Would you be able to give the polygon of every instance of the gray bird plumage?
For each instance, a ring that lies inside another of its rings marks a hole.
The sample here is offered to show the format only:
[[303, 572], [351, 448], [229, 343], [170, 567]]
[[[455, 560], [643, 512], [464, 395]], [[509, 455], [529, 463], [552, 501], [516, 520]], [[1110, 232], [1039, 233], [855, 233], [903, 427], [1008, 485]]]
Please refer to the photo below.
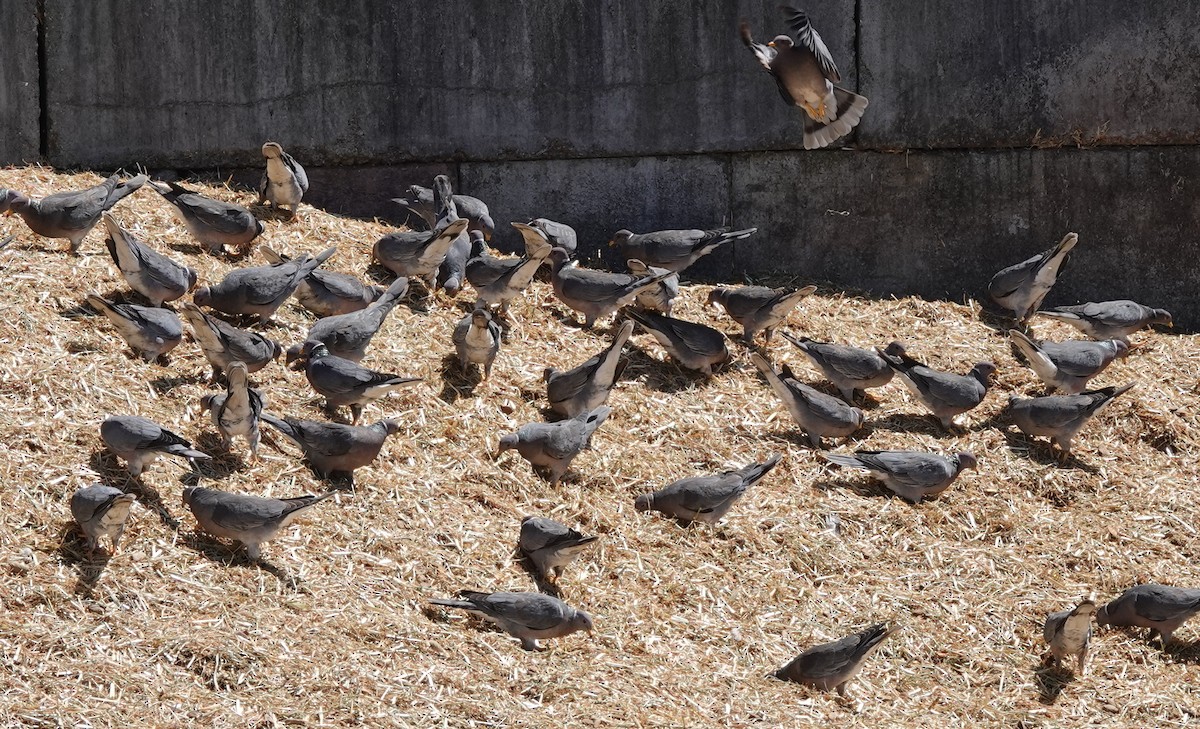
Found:
[[469, 231], [468, 236], [459, 236], [454, 239], [442, 263], [439, 267], [436, 279], [436, 285], [445, 291], [451, 297], [457, 296], [466, 281], [465, 271], [467, 262], [471, 257], [475, 239], [478, 238], [481, 242], [485, 240], [482, 231]]
[[796, 290], [781, 288], [773, 289], [760, 286], [744, 286], [736, 288], [715, 288], [710, 291], [707, 300], [707, 305], [719, 304], [734, 321], [743, 326], [743, 342], [750, 346], [757, 331], [765, 330], [768, 345], [776, 327], [799, 304], [800, 300], [816, 292], [816, 286], [809, 286]]
[[507, 450], [514, 449], [535, 467], [542, 467], [548, 470], [552, 485], [557, 486], [575, 457], [590, 445], [593, 434], [612, 412], [608, 406], [600, 406], [569, 419], [553, 423], [530, 423], [522, 426], [516, 432], [505, 435], [499, 440], [497, 456]]
[[106, 246], [115, 265], [131, 288], [148, 299], [152, 306], [160, 306], [165, 302], [173, 301], [182, 297], [196, 285], [197, 272], [157, 252], [121, 227], [113, 216], [106, 212], [103, 217], [107, 232]]
[[842, 79], [827, 48], [803, 12], [787, 6], [781, 6], [791, 35], [779, 35], [767, 45], [754, 42], [748, 24], [743, 20], [740, 25], [740, 34], [743, 42], [753, 53], [761, 65], [771, 74], [784, 101], [805, 111], [804, 130], [804, 147], [811, 150], [825, 147], [849, 133], [859, 122], [868, 104], [867, 98], [834, 85]]
[[583, 314], [585, 318], [584, 327], [589, 328], [600, 318], [612, 313], [632, 302], [639, 293], [669, 278], [673, 274], [667, 273], [636, 278], [631, 276], [581, 268], [576, 261], [571, 261], [565, 249], [554, 249], [549, 256], [552, 266], [552, 287], [557, 298], [570, 308]]
[[243, 330], [205, 313], [193, 303], [185, 302], [182, 306], [182, 315], [193, 329], [193, 336], [212, 368], [211, 382], [217, 382], [231, 362], [239, 361], [245, 364], [249, 373], [257, 372], [283, 353], [279, 344], [257, 333]]
[[[344, 273], [329, 271], [318, 268], [311, 271], [301, 282], [294, 292], [295, 299], [306, 309], [319, 317], [328, 317], [351, 313], [364, 309], [380, 297], [386, 289], [375, 285], [367, 285], [354, 276]], [[265, 246], [260, 246], [259, 251], [268, 262], [272, 264], [288, 262], [291, 258]]]
[[836, 465], [868, 471], [881, 480], [887, 488], [896, 494], [916, 504], [927, 498], [940, 494], [954, 482], [963, 470], [976, 468], [977, 462], [973, 454], [961, 452], [949, 458], [933, 454], [911, 451], [872, 451], [860, 450], [851, 455], [845, 455], [822, 452], [821, 457]]
[[713, 368], [729, 361], [730, 357], [723, 333], [708, 326], [661, 315], [655, 312], [626, 309], [626, 314], [654, 336], [661, 346], [684, 367], [712, 376]]
[[309, 274], [334, 254], [338, 249], [331, 247], [314, 256], [306, 254], [300, 258], [272, 265], [236, 269], [228, 274], [216, 285], [198, 288], [193, 295], [193, 300], [197, 305], [205, 306], [227, 314], [256, 316], [262, 321], [268, 321], [283, 303], [292, 295]]
[[1097, 611], [1096, 616], [1097, 625], [1103, 626], [1142, 627], [1151, 629], [1152, 638], [1156, 633], [1164, 647], [1170, 641], [1175, 631], [1200, 611], [1200, 590], [1153, 584], [1142, 584], [1129, 589]]
[[1069, 258], [1069, 254], [1078, 241], [1077, 233], [1068, 233], [1055, 247], [998, 272], [989, 283], [988, 293], [995, 302], [1013, 313], [1018, 324], [1024, 324], [1040, 307], [1042, 302], [1056, 281], [1057, 276]]
[[686, 522], [699, 521], [714, 526], [748, 490], [774, 468], [781, 459], [781, 455], [774, 455], [764, 462], [749, 464], [741, 468], [712, 475], [688, 477], [674, 482], [658, 491], [641, 495], [636, 498], [634, 505], [638, 511], [653, 510]]
[[56, 193], [35, 201], [13, 190], [0, 189], [0, 214], [13, 212], [21, 216], [30, 230], [38, 235], [53, 239], [65, 239], [69, 241], [71, 255], [77, 255], [82, 242], [104, 213], [109, 210], [125, 197], [137, 191], [148, 179], [146, 175], [139, 175], [122, 182], [115, 173], [100, 184], [82, 191]]
[[664, 268], [679, 274], [701, 257], [710, 253], [724, 243], [747, 238], [757, 232], [757, 227], [734, 231], [727, 227], [710, 230], [689, 229], [685, 230], [666, 230], [637, 234], [625, 229], [617, 231], [609, 245], [620, 249], [623, 259], [633, 258], [649, 265]]
[[543, 517], [525, 516], [521, 523], [518, 546], [521, 552], [531, 560], [539, 573], [547, 582], [556, 583], [563, 573], [566, 566], [577, 558], [582, 550], [598, 540], [598, 536], [587, 536], [552, 519]]
[[306, 341], [292, 364], [304, 367], [307, 379], [314, 390], [325, 397], [330, 408], [335, 409], [339, 406], [348, 405], [352, 413], [352, 423], [356, 425], [360, 418], [365, 404], [384, 397], [394, 391], [417, 384], [422, 378], [406, 377], [367, 369], [349, 360], [330, 354], [324, 342]]
[[1129, 300], [1101, 301], [1072, 306], [1064, 306], [1037, 312], [1041, 316], [1060, 320], [1075, 327], [1094, 340], [1116, 339], [1128, 344], [1130, 335], [1139, 330], [1153, 324], [1173, 326], [1172, 314], [1163, 309], [1155, 309]]
[[541, 650], [540, 640], [562, 637], [581, 630], [593, 631], [592, 617], [584, 611], [575, 609], [558, 598], [534, 592], [502, 592], [488, 593], [472, 591], [461, 591], [459, 600], [439, 599], [429, 600], [434, 605], [465, 610], [489, 619], [505, 632], [519, 639], [523, 648], [527, 650]]
[[464, 272], [466, 279], [476, 291], [477, 297], [475, 306], [499, 306], [499, 314], [505, 314], [510, 303], [526, 289], [537, 271], [549, 255], [551, 248], [547, 245], [527, 246], [525, 255], [518, 258], [498, 258], [490, 255], [482, 238], [476, 237], [472, 241], [471, 258], [467, 261]]
[[1128, 344], [1117, 339], [1100, 342], [1090, 341], [1068, 341], [1060, 343], [1047, 342], [1039, 343], [1015, 329], [1009, 331], [1010, 339], [1037, 375], [1049, 388], [1062, 390], [1065, 394], [1079, 394], [1086, 389], [1089, 380], [1099, 374], [1113, 361], [1128, 352]]
[[400, 430], [399, 422], [389, 419], [383, 420], [368, 426], [354, 426], [336, 423], [312, 421], [289, 417], [278, 417], [264, 412], [261, 418], [299, 448], [317, 473], [324, 478], [343, 475], [353, 481], [353, 471], [370, 464], [378, 457], [388, 437]]
[[1077, 668], [1081, 675], [1086, 673], [1089, 644], [1092, 633], [1092, 619], [1098, 608], [1093, 598], [1085, 598], [1074, 608], [1049, 614], [1045, 620], [1043, 636], [1050, 648], [1045, 658], [1046, 665], [1059, 665], [1068, 658], [1075, 657], [1077, 661]]
[[1014, 424], [1023, 432], [1031, 436], [1047, 436], [1061, 451], [1063, 457], [1070, 453], [1073, 438], [1088, 421], [1120, 395], [1134, 386], [1130, 384], [1123, 387], [1107, 387], [1074, 395], [1051, 396], [1028, 398], [1010, 397], [1008, 414]]
[[459, 218], [431, 232], [396, 232], [383, 237], [374, 244], [373, 256], [381, 265], [401, 277], [422, 278], [432, 290], [436, 282], [436, 274], [455, 240], [466, 233], [467, 220]]
[[257, 459], [260, 436], [259, 422], [264, 406], [262, 392], [249, 386], [247, 368], [244, 362], [234, 361], [229, 363], [226, 372], [228, 380], [226, 393], [204, 395], [200, 402], [201, 410], [208, 413], [221, 435], [224, 447], [229, 450], [234, 436], [246, 437], [253, 461]]
[[111, 302], [97, 295], [89, 295], [86, 300], [90, 306], [107, 317], [118, 333], [129, 345], [134, 352], [147, 362], [152, 362], [162, 355], [174, 349], [182, 340], [183, 328], [179, 317], [171, 310]]
[[[398, 277], [377, 300], [362, 310], [323, 318], [314, 323], [304, 341], [319, 341], [327, 346], [330, 354], [358, 363], [365, 357], [367, 347], [381, 328], [387, 317], [408, 291], [408, 279]], [[303, 344], [295, 344], [287, 350], [286, 364], [290, 364], [298, 357]]]
[[[481, 232], [488, 241], [493, 237], [495, 226], [487, 205], [477, 198], [468, 195], [454, 194], [452, 198], [458, 214], [468, 220], [469, 226], [468, 230]], [[434, 229], [437, 219], [434, 189], [412, 184], [407, 190], [404, 197], [391, 200], [408, 209], [423, 220], [430, 230]]]
[[476, 309], [460, 320], [453, 330], [452, 339], [460, 365], [465, 370], [469, 363], [483, 365], [485, 380], [489, 378], [496, 357], [500, 349], [502, 329], [486, 309]]
[[[638, 293], [633, 304], [642, 309], [659, 312], [670, 317], [673, 307], [674, 299], [678, 297], [680, 289], [680, 283], [678, 274], [673, 274], [664, 279], [655, 287], [645, 289]], [[648, 265], [635, 259], [627, 259], [626, 265], [632, 275], [636, 277], [653, 276], [669, 273], [668, 269]]]
[[209, 455], [192, 448], [189, 441], [149, 420], [138, 416], [112, 416], [101, 423], [100, 430], [102, 440], [115, 455], [127, 461], [130, 474], [136, 477], [161, 454], [165, 454], [190, 459], [210, 459]]
[[249, 253], [253, 242], [266, 228], [243, 206], [212, 199], [187, 189], [174, 182], [149, 181], [149, 185], [173, 205], [191, 235], [213, 254], [221, 254], [227, 245], [244, 255]]
[[267, 142], [262, 147], [262, 153], [266, 160], [266, 167], [258, 188], [259, 199], [257, 204], [261, 205], [269, 201], [277, 209], [285, 205], [294, 217], [299, 204], [309, 188], [309, 181], [304, 167], [289, 154], [276, 142]]
[[891, 380], [894, 373], [890, 365], [874, 350], [830, 343], [818, 342], [805, 337], [796, 337], [781, 331], [782, 336], [797, 347], [838, 389], [846, 402], [854, 404], [855, 392], [886, 385]]
[[846, 696], [846, 685], [860, 672], [865, 662], [884, 640], [896, 632], [900, 628], [878, 623], [859, 633], [831, 642], [815, 646], [804, 651], [774, 674], [777, 678], [816, 687], [822, 690], [836, 689], [839, 695]]
[[779, 398], [798, 425], [805, 431], [814, 449], [822, 450], [822, 437], [848, 437], [860, 428], [864, 421], [864, 414], [859, 408], [850, 406], [838, 398], [820, 392], [796, 380], [789, 368], [785, 364], [782, 374], [777, 373], [768, 360], [757, 352], [751, 352], [750, 360], [762, 373], [771, 388]]
[[541, 231], [546, 237], [552, 246], [562, 248], [568, 252], [568, 257], [573, 258], [577, 251], [577, 237], [576, 232], [571, 226], [544, 218], [538, 218], [530, 221], [528, 225]]
[[116, 553], [132, 506], [137, 496], [103, 484], [94, 484], [75, 491], [70, 500], [70, 509], [73, 517], [80, 527], [85, 537], [85, 548], [89, 556], [93, 554], [101, 538], [107, 537], [111, 540], [112, 552]]
[[245, 545], [248, 558], [255, 560], [260, 558], [262, 544], [273, 539], [297, 517], [306, 510], [334, 495], [335, 490], [316, 496], [310, 495], [285, 499], [270, 498], [228, 492], [202, 487], [191, 487], [183, 489], [183, 502], [192, 512], [201, 530], [216, 537], [234, 540]]
[[625, 361], [620, 358], [622, 349], [633, 332], [634, 325], [633, 321], [626, 321], [622, 325], [609, 347], [575, 368], [561, 371], [548, 367], [542, 375], [547, 385], [547, 396], [551, 409], [564, 416], [571, 418], [605, 404], [612, 389], [625, 367]]
[[908, 355], [903, 345], [894, 341], [885, 349], [877, 351], [889, 364], [912, 393], [939, 421], [948, 430], [952, 427], [956, 416], [974, 409], [983, 401], [990, 386], [990, 381], [997, 368], [990, 362], [976, 363], [966, 376], [938, 371], [924, 365]]

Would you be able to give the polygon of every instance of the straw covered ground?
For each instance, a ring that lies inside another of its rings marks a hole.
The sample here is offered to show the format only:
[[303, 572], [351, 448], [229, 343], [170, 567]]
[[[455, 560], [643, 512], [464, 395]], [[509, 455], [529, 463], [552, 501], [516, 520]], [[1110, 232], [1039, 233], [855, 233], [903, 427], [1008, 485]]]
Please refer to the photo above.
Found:
[[[544, 415], [543, 367], [573, 366], [608, 344], [608, 322], [592, 333], [571, 325], [546, 283], [537, 282], [512, 311], [513, 324], [491, 381], [479, 383], [451, 362], [450, 331], [473, 296], [417, 295], [394, 311], [363, 364], [426, 378], [424, 384], [366, 409], [366, 422], [393, 415], [404, 424], [375, 465], [358, 471], [357, 488], [315, 508], [265, 548], [263, 566], [198, 531], [179, 494], [193, 479], [185, 462], [161, 459], [136, 481], [102, 448], [97, 425], [110, 414], [141, 413], [219, 455], [200, 470], [207, 486], [286, 497], [324, 490], [289, 444], [264, 445], [258, 464], [221, 450], [211, 421], [196, 417], [209, 367], [189, 338], [162, 365], [135, 360], [107, 322], [81, 304], [90, 291], [132, 301], [94, 230], [77, 260], [64, 253], [66, 242], [38, 239], [16, 217], [0, 220], [0, 237], [16, 235], [0, 256], [0, 571], [0, 726], [531, 726], [797, 726], [821, 721], [840, 726], [1174, 726], [1197, 722], [1200, 711], [1200, 620], [1185, 626], [1165, 653], [1138, 632], [1110, 630], [1097, 634], [1091, 673], [1080, 677], [1039, 669], [1042, 618], [1095, 591], [1102, 602], [1142, 580], [1200, 587], [1197, 488], [1200, 337], [1147, 331], [1135, 335], [1136, 350], [1097, 379], [1096, 385], [1137, 383], [1080, 435], [1074, 458], [1059, 466], [1044, 442], [1027, 439], [1001, 417], [1008, 394], [1044, 392], [978, 304], [868, 299], [822, 289], [788, 318], [794, 333], [868, 346], [903, 338], [914, 356], [960, 373], [984, 358], [1000, 366], [995, 388], [959, 434], [943, 434], [898, 382], [874, 391], [866, 428], [837, 448], [909, 448], [974, 452], [980, 462], [938, 500], [913, 507], [860, 475], [823, 467], [744, 354], [709, 382], [678, 369], [648, 334], [633, 336], [626, 373], [609, 402], [616, 411], [573, 467], [578, 476], [553, 489], [512, 452], [493, 458], [498, 437]], [[520, 517], [536, 512], [603, 537], [562, 579], [563, 598], [595, 615], [597, 632], [550, 641], [547, 652], [528, 653], [504, 633], [426, 603], [461, 589], [536, 589], [514, 548]], [[782, 452], [782, 464], [740, 502], [718, 528], [687, 526], [633, 508], [633, 497], [682, 477], [741, 465]], [[887, 619], [901, 623], [843, 698], [766, 677], [802, 649]], [[339, 247], [329, 268], [367, 276], [370, 245], [388, 229], [377, 223], [334, 217], [305, 205], [296, 221], [267, 217], [262, 243], [292, 253]], [[85, 560], [66, 505], [73, 490], [99, 480], [140, 494], [119, 554]], [[200, 252], [164, 201], [147, 187], [117, 206], [115, 216], [157, 247], [199, 269], [202, 283], [218, 280], [234, 264]], [[300, 374], [277, 364], [253, 376], [273, 412], [320, 419], [321, 403]], [[0, 185], [40, 196], [97, 183], [98, 176], [27, 168], [0, 170]], [[738, 327], [702, 305], [707, 287], [687, 286], [678, 313], [736, 335]], [[301, 338], [312, 318], [290, 301], [267, 332], [287, 345]], [[818, 387], [829, 389], [793, 346], [778, 338], [764, 351]], [[207, 195], [250, 204], [249, 191], [201, 185]], [[1059, 323], [1037, 321], [1037, 335], [1062, 340], [1075, 332]]]

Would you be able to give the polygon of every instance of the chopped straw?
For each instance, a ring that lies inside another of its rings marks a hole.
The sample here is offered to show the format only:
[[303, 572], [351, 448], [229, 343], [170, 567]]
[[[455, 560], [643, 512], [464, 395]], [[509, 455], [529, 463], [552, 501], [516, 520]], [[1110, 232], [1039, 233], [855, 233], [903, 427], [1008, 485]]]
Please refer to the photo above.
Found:
[[[584, 332], [541, 281], [513, 305], [511, 330], [489, 383], [461, 372], [452, 360], [451, 330], [474, 294], [424, 296], [421, 285], [389, 318], [363, 364], [424, 379], [426, 383], [367, 407], [365, 422], [395, 415], [403, 425], [374, 465], [358, 470], [357, 487], [314, 509], [264, 548], [265, 565], [249, 564], [240, 549], [199, 533], [179, 494], [190, 479], [187, 463], [164, 458], [135, 482], [101, 445], [97, 425], [110, 414], [139, 413], [179, 432], [218, 457], [202, 467], [205, 485], [282, 498], [325, 489], [280, 437], [251, 465], [240, 442], [226, 455], [197, 401], [207, 392], [208, 365], [190, 337], [169, 355], [169, 366], [135, 360], [108, 323], [81, 304], [88, 292], [136, 302], [104, 252], [102, 227], [85, 240], [81, 259], [65, 255], [66, 242], [37, 238], [16, 217], [0, 220], [3, 299], [0, 323], [0, 569], [0, 650], [5, 664], [0, 719], [5, 726], [795, 726], [823, 723], [845, 726], [1161, 726], [1194, 723], [1200, 710], [1200, 619], [1184, 627], [1166, 653], [1149, 644], [1142, 631], [1105, 630], [1094, 637], [1092, 670], [1085, 677], [1039, 670], [1042, 619], [1094, 590], [1102, 602], [1141, 581], [1199, 587], [1197, 428], [1199, 338], [1151, 331], [1135, 334], [1136, 349], [1097, 378], [1095, 385], [1137, 383], [1083, 430], [1066, 465], [1056, 465], [1044, 440], [1025, 437], [1001, 416], [1008, 395], [1045, 392], [978, 304], [866, 298], [826, 290], [803, 301], [785, 325], [796, 334], [869, 346], [900, 338], [933, 366], [962, 372], [984, 358], [1000, 366], [994, 389], [957, 434], [944, 434], [897, 381], [872, 393], [865, 428], [835, 450], [900, 448], [973, 452], [980, 462], [937, 500], [916, 506], [890, 496], [866, 475], [824, 467], [736, 343], [736, 361], [708, 382], [675, 366], [647, 333], [634, 334], [610, 418], [572, 468], [578, 476], [553, 489], [513, 452], [493, 458], [498, 437], [544, 415], [543, 367], [571, 367], [608, 345], [610, 323]], [[545, 653], [527, 653], [504, 633], [426, 603], [462, 588], [529, 591], [535, 583], [513, 550], [521, 516], [543, 514], [602, 537], [563, 576], [563, 598], [594, 614], [598, 633], [551, 640]], [[633, 497], [685, 476], [743, 465], [776, 452], [786, 457], [715, 529], [634, 511]], [[885, 619], [903, 624], [850, 685], [850, 699], [766, 677], [801, 650]], [[327, 268], [366, 276], [372, 243], [389, 228], [303, 206], [294, 222], [267, 213], [262, 243], [292, 254], [338, 246]], [[86, 561], [66, 504], [73, 490], [101, 480], [139, 493], [119, 555]], [[202, 253], [163, 200], [146, 188], [116, 206], [115, 217], [154, 246], [200, 270], [201, 284], [216, 281], [237, 264]], [[319, 419], [324, 412], [302, 375], [274, 364], [253, 376], [272, 412]], [[98, 177], [36, 168], [0, 170], [0, 184], [37, 197], [96, 184]], [[686, 285], [676, 314], [737, 335], [740, 328], [702, 303], [708, 287]], [[286, 345], [300, 340], [313, 319], [291, 300], [265, 332]], [[764, 350], [775, 366], [788, 361], [803, 380], [832, 391], [796, 349], [778, 337]], [[1061, 323], [1036, 320], [1036, 335], [1057, 340], [1078, 336]], [[197, 184], [210, 197], [250, 204], [251, 192]]]

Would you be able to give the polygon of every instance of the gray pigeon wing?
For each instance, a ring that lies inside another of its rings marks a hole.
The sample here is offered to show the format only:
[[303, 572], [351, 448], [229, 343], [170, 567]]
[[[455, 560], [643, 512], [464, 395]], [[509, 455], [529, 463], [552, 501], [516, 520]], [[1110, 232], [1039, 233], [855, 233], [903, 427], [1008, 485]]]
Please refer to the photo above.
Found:
[[534, 631], [548, 630], [561, 625], [566, 616], [561, 603], [553, 598], [545, 599], [549, 596], [526, 593], [494, 593], [477, 602], [485, 612]]
[[922, 453], [902, 451], [886, 451], [877, 453], [863, 452], [858, 453], [859, 460], [891, 475], [898, 483], [915, 488], [922, 489], [944, 482], [954, 471], [953, 466], [940, 457]]
[[794, 39], [798, 45], [808, 49], [816, 58], [825, 77], [835, 83], [840, 82], [841, 78], [839, 73], [830, 53], [817, 32], [812, 27], [806, 13], [784, 5], [781, 9]]
[[973, 378], [949, 373], [942, 373], [924, 366], [910, 368], [906, 374], [917, 384], [919, 389], [930, 398], [945, 406], [953, 408], [971, 408], [979, 403], [979, 382]]
[[1200, 610], [1200, 590], [1164, 589], [1140, 591], [1134, 598], [1134, 606], [1136, 614], [1156, 622], [1168, 622], [1186, 617]]

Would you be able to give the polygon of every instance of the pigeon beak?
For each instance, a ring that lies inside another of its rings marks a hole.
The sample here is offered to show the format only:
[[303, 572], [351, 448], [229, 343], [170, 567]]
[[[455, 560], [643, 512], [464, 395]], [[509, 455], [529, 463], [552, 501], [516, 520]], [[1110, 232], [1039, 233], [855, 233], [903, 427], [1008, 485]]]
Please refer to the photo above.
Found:
[[615, 239], [610, 239], [608, 243], [609, 248], [616, 247], [617, 244]]
[[490, 242], [492, 240], [493, 234], [491, 231], [484, 230], [484, 239], [486, 242]]
[[771, 41], [767, 44], [769, 48], [770, 47], [774, 48], [775, 46], [775, 42], [773, 41]]
[[10, 209], [11, 210], [6, 210], [2, 215], [2, 217], [9, 218], [7, 217], [12, 217], [14, 215], [14, 211]]

